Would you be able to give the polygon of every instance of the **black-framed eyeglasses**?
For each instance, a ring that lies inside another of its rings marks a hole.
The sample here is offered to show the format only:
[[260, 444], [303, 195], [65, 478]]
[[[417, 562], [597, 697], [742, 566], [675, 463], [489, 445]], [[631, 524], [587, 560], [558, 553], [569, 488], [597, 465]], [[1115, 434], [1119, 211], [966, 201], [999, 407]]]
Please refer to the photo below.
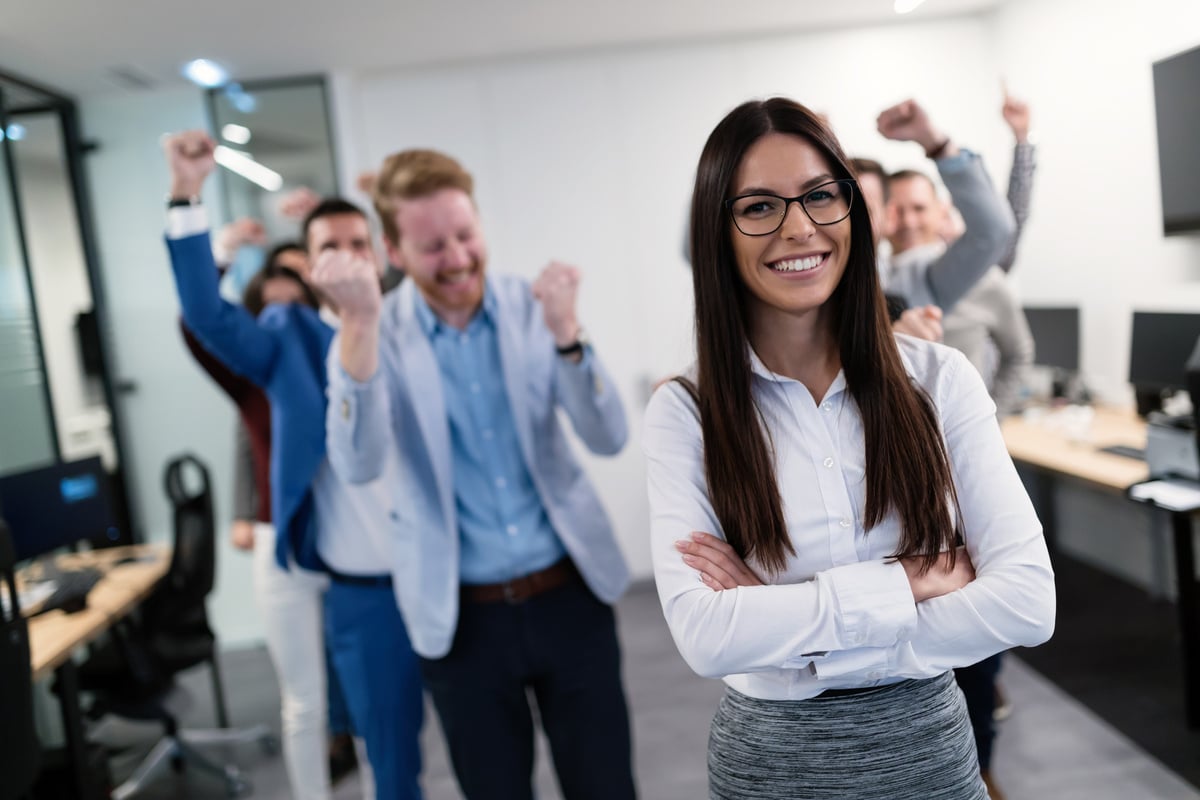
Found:
[[760, 193], [741, 195], [724, 202], [738, 230], [748, 236], [762, 236], [774, 233], [781, 227], [792, 203], [798, 203], [812, 222], [817, 225], [831, 225], [841, 221], [849, 215], [854, 196], [855, 183], [854, 179], [840, 179], [827, 182], [794, 197], [782, 197], [777, 195]]

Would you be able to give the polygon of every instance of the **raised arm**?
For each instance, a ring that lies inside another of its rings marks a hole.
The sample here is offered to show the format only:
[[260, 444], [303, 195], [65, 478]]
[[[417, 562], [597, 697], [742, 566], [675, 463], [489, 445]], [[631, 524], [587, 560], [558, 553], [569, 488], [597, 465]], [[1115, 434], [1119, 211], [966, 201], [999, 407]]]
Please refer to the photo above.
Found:
[[189, 131], [168, 136], [164, 141], [164, 150], [171, 177], [169, 197], [182, 205], [174, 205], [168, 209], [166, 238], [184, 323], [208, 352], [236, 372], [262, 386], [268, 380], [277, 352], [278, 343], [272, 334], [259, 328], [252, 316], [243, 308], [224, 301], [219, 295], [219, 276], [210, 245], [208, 216], [198, 201], [204, 182], [215, 166], [213, 141], [204, 131]]
[[1028, 104], [1008, 94], [1006, 89], [1002, 113], [1014, 136], [1015, 141], [1012, 166], [1010, 173], [1007, 198], [1015, 219], [1015, 231], [1005, 252], [998, 261], [998, 265], [1006, 272], [1010, 271], [1014, 263], [1019, 240], [1030, 211], [1033, 178], [1036, 167], [1035, 147], [1029, 139], [1031, 117]]
[[382, 300], [377, 272], [374, 264], [345, 250], [327, 250], [319, 256], [312, 275], [313, 285], [326, 296], [339, 311], [341, 327], [332, 344], [327, 357], [329, 399], [326, 424], [327, 453], [335, 471], [344, 481], [363, 484], [382, 474], [391, 434], [385, 381], [379, 370], [380, 321]]
[[926, 271], [924, 277], [934, 303], [948, 313], [999, 258], [1009, 243], [1015, 229], [1011, 212], [995, 191], [978, 155], [959, 147], [951, 138], [934, 125], [922, 107], [913, 100], [907, 100], [881, 113], [877, 121], [878, 132], [890, 139], [915, 142], [923, 148], [925, 155], [936, 162], [940, 175], [964, 221], [966, 231]]
[[577, 295], [581, 274], [578, 268], [558, 262], [550, 262], [532, 286], [533, 295], [540, 301], [545, 322], [554, 338], [555, 346], [566, 353], [559, 356], [555, 368], [555, 393], [579, 437], [592, 452], [603, 455], [614, 455], [622, 449], [627, 439], [627, 428], [624, 410], [615, 385], [589, 344], [582, 341], [582, 329], [577, 320], [576, 307]]

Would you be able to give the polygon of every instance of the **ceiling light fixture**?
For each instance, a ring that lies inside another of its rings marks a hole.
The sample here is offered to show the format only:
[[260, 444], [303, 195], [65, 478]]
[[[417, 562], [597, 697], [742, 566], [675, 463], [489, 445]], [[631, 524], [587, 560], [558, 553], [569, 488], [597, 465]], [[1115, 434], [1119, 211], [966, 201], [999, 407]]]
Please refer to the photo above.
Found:
[[6, 129], [0, 129], [0, 140], [7, 139], [11, 141], [20, 141], [25, 138], [26, 128], [22, 125], [18, 123], [10, 123]]
[[905, 14], [914, 10], [922, 4], [925, 0], [895, 0], [894, 5], [894, 9], [897, 14]]
[[231, 123], [223, 126], [221, 134], [224, 139], [238, 145], [245, 145], [251, 140], [252, 134], [249, 128], [241, 125]]
[[282, 187], [283, 181], [282, 176], [244, 153], [219, 144], [214, 151], [214, 157], [217, 163], [235, 173], [271, 192], [277, 191]]
[[183, 66], [182, 74], [194, 83], [205, 88], [214, 88], [224, 85], [229, 79], [227, 70], [218, 64], [208, 59], [194, 59]]

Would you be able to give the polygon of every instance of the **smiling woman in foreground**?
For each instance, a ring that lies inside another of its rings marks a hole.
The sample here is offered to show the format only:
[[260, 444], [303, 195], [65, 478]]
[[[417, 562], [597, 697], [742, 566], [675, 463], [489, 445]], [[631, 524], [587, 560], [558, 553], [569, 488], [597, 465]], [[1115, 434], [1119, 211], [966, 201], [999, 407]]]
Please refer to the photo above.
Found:
[[682, 655], [698, 674], [723, 678], [728, 688], [711, 726], [709, 765], [711, 798], [888, 798], [892, 800], [979, 800], [985, 797], [966, 711], [950, 670], [1012, 647], [1038, 645], [1051, 635], [1054, 619], [1054, 582], [1040, 525], [1004, 448], [991, 401], [979, 376], [960, 353], [936, 344], [892, 334], [878, 281], [868, 213], [834, 134], [811, 111], [789, 100], [777, 98], [735, 108], [712, 132], [700, 158], [691, 214], [698, 361], [694, 373], [657, 391], [644, 420], [655, 575], [666, 619]]

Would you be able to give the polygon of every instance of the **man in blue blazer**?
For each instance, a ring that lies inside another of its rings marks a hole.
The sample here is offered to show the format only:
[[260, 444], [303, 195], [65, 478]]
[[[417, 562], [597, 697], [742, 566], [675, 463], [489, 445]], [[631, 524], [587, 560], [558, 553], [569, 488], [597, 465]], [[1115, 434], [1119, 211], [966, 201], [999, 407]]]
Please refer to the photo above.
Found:
[[[278, 529], [276, 558], [282, 568], [323, 571], [331, 578], [325, 604], [325, 632], [356, 731], [364, 738], [378, 797], [419, 800], [419, 734], [424, 710], [419, 668], [397, 605], [392, 573], [386, 570], [390, 543], [400, 532], [398, 504], [404, 499], [391, 494], [386, 479], [361, 486], [345, 484], [334, 472], [325, 453], [326, 355], [335, 331], [317, 311], [299, 304], [269, 306], [256, 319], [246, 310], [219, 297], [217, 271], [213, 261], [206, 213], [199, 200], [203, 183], [215, 167], [213, 140], [200, 130], [168, 136], [164, 144], [172, 181], [168, 204], [167, 242], [184, 321], [208, 352], [262, 388], [269, 398], [273, 433], [270, 471], [273, 519]], [[311, 261], [320, 254], [337, 253], [367, 265], [378, 282], [368, 223], [362, 211], [342, 200], [328, 200], [317, 207], [304, 222], [304, 237]]]
[[402, 520], [393, 545], [392, 570], [422, 672], [440, 717], [457, 779], [468, 800], [531, 800], [534, 740], [527, 690], [533, 691], [565, 798], [616, 800], [634, 797], [628, 715], [620, 675], [620, 656], [611, 606], [628, 585], [628, 571], [599, 498], [571, 452], [558, 412], [562, 410], [582, 443], [597, 454], [616, 454], [626, 442], [626, 420], [616, 389], [583, 334], [576, 316], [577, 268], [552, 262], [532, 285], [511, 276], [486, 276], [487, 248], [472, 195], [473, 179], [455, 160], [435, 151], [413, 150], [389, 156], [378, 174], [374, 191], [391, 262], [410, 277], [398, 291], [382, 299], [369, 262], [341, 252], [319, 256], [312, 280], [341, 309], [343, 325], [329, 355], [328, 447], [331, 463], [345, 480], [356, 483], [376, 479], [391, 453], [400, 455], [392, 491]]

